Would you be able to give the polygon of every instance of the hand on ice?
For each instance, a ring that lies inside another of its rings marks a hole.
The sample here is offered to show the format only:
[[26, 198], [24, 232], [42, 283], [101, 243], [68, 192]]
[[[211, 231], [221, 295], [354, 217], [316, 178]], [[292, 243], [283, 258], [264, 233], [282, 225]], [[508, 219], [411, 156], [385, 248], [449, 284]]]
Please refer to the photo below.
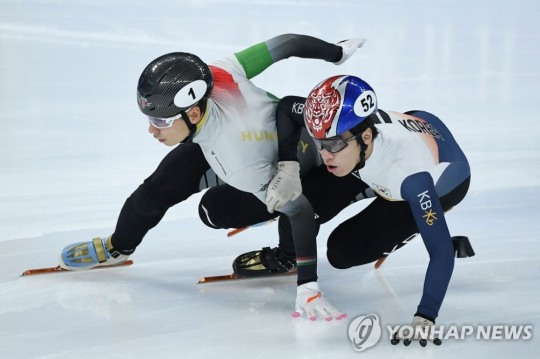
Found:
[[278, 170], [273, 179], [270, 181], [266, 197], [266, 203], [268, 212], [272, 213], [276, 210], [279, 211], [288, 201], [295, 200], [302, 193], [302, 189], [300, 177], [300, 167], [298, 162], [294, 161], [280, 161], [278, 164]]
[[319, 315], [328, 321], [332, 320], [334, 317], [338, 320], [345, 318], [346, 314], [339, 311], [335, 308], [324, 298], [323, 294], [319, 289], [318, 282], [311, 282], [304, 284], [297, 287], [297, 295], [295, 311], [291, 315], [296, 318], [301, 316], [305, 312], [308, 318], [313, 321], [317, 319], [317, 315]]
[[441, 345], [442, 343], [439, 338], [433, 338], [432, 331], [434, 322], [419, 316], [414, 316], [411, 326], [402, 330], [398, 330], [394, 335], [392, 341], [391, 339], [391, 344], [395, 345], [399, 344], [400, 340], [403, 340], [403, 344], [407, 346], [411, 344], [412, 340], [418, 340], [420, 345], [424, 348], [429, 340], [436, 345]]
[[353, 39], [344, 40], [337, 43], [336, 45], [342, 47], [342, 51], [343, 53], [342, 58], [338, 61], [333, 64], [339, 65], [343, 63], [355, 53], [357, 49], [363, 46], [363, 45], [366, 41], [366, 39], [357, 38], [353, 38]]

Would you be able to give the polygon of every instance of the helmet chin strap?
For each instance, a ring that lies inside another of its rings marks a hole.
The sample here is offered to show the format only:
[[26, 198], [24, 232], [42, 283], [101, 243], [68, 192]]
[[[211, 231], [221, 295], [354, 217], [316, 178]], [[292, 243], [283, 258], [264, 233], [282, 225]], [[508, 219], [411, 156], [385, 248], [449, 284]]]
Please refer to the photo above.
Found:
[[[192, 142], [192, 140], [195, 134], [197, 129], [197, 125], [192, 123], [191, 122], [185, 110], [183, 110], [180, 112], [184, 121], [186, 125], [189, 130], [189, 135], [182, 141], [179, 143], [183, 144]], [[208, 106], [206, 100], [208, 99], [205, 97], [195, 104], [191, 106], [188, 110], [194, 108], [192, 107], [198, 106], [201, 110], [201, 116], [204, 117], [204, 115], [207, 110]]]
[[183, 109], [181, 112], [182, 118], [189, 130], [189, 135], [183, 140], [179, 143], [183, 144], [192, 142], [192, 140], [197, 128], [196, 125], [190, 122], [189, 117]]
[[360, 141], [358, 141], [361, 149], [360, 150], [360, 160], [353, 170], [354, 171], [356, 171], [362, 169], [365, 165], [365, 159], [366, 151], [368, 147], [368, 146], [360, 137]]

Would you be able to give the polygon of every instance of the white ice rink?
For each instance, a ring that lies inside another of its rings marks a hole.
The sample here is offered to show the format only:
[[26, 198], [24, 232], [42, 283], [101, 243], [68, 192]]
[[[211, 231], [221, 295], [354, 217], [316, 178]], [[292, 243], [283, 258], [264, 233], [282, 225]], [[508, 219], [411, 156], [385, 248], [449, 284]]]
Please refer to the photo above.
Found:
[[[0, 358], [380, 358], [540, 358], [540, 249], [538, 224], [540, 220], [540, 121], [537, 108], [540, 100], [540, 3], [536, 0], [383, 0], [153, 1], [103, 0], [0, 0]], [[319, 283], [331, 302], [349, 316], [340, 322], [296, 320], [291, 317], [296, 290], [294, 277], [197, 285], [200, 276], [229, 273], [233, 258], [246, 251], [277, 243], [276, 224], [250, 229], [231, 238], [202, 224], [196, 212], [199, 194], [170, 210], [162, 223], [151, 231], [132, 258], [136, 264], [126, 268], [19, 278], [24, 269], [55, 265], [61, 249], [67, 244], [111, 234], [123, 202], [152, 171], [169, 150], [147, 134], [147, 122], [136, 106], [136, 83], [143, 68], [155, 57], [170, 51], [194, 52], [208, 62], [285, 32], [309, 34], [333, 42], [352, 37], [367, 37], [367, 44], [342, 66], [313, 60], [292, 59], [278, 63], [253, 80], [256, 84], [278, 96], [305, 95], [317, 82], [331, 75], [346, 73], [362, 76], [376, 89], [381, 109], [401, 111], [421, 109], [435, 113], [449, 126], [471, 162], [472, 184], [466, 199], [446, 216], [452, 234], [469, 236], [477, 256], [457, 260], [453, 276], [437, 325], [533, 325], [532, 340], [445, 340], [441, 347], [392, 346], [386, 337], [364, 352], [354, 352], [346, 331], [352, 318], [375, 312], [384, 325], [409, 323], [419, 302], [428, 256], [420, 238], [391, 255], [379, 271], [370, 265], [342, 271], [330, 267], [325, 256], [325, 241], [333, 227], [366, 204], [354, 205], [322, 228], [319, 237]]]

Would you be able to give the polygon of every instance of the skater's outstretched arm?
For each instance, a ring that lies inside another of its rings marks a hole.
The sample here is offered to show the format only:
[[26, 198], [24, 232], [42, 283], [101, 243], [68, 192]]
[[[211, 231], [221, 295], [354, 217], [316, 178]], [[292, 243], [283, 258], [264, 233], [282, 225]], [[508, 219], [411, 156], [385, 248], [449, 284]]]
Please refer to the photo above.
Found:
[[345, 62], [366, 41], [363, 39], [354, 39], [342, 41], [337, 44], [333, 44], [311, 36], [295, 34], [283, 34], [252, 46], [235, 54], [235, 56], [245, 72], [246, 77], [250, 79], [256, 76], [273, 64], [284, 59], [291, 57], [296, 57], [312, 59], [318, 59], [338, 64]]

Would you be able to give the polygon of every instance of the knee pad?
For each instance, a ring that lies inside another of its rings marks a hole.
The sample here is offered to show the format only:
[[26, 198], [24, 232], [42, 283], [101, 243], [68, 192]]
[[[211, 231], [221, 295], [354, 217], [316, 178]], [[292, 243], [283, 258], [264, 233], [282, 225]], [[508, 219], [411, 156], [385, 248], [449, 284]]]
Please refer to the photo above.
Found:
[[219, 229], [224, 227], [219, 226], [219, 224], [212, 220], [212, 216], [211, 211], [214, 207], [209, 202], [204, 195], [200, 202], [198, 208], [199, 216], [202, 222], [206, 225], [211, 228]]

